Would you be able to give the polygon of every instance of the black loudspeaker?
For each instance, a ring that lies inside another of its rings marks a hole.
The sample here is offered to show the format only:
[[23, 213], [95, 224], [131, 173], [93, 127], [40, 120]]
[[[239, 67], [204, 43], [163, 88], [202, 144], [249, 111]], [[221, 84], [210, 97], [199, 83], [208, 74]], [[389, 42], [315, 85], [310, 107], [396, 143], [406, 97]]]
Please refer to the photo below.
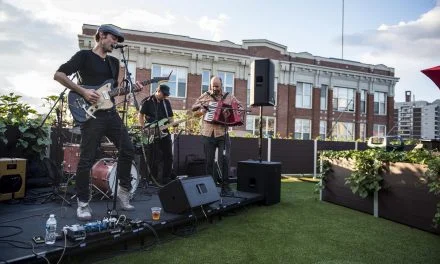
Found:
[[273, 62], [269, 59], [263, 59], [261, 60], [255, 60], [251, 65], [250, 90], [250, 104], [253, 106], [274, 106], [275, 104], [274, 92], [275, 80], [275, 67]]
[[262, 202], [266, 205], [272, 205], [280, 202], [281, 186], [281, 163], [277, 162], [241, 161], [237, 163], [237, 190], [245, 192], [258, 193], [264, 196], [264, 201]]
[[164, 211], [179, 214], [188, 211], [192, 208], [215, 202], [220, 200], [220, 197], [212, 177], [209, 175], [207, 176], [201, 176], [175, 180], [164, 186], [159, 192], [159, 197], [163, 207]]

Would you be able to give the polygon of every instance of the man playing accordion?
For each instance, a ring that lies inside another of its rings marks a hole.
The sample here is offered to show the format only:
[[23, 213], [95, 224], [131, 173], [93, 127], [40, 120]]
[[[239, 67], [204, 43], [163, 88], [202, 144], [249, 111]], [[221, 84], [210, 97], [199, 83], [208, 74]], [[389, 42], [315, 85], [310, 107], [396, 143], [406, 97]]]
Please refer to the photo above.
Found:
[[[209, 90], [200, 96], [192, 107], [192, 111], [202, 113], [204, 116], [201, 128], [201, 133], [203, 140], [206, 163], [206, 173], [213, 176], [215, 182], [221, 183], [222, 194], [231, 194], [232, 191], [229, 185], [229, 169], [230, 147], [230, 141], [228, 133], [228, 126], [243, 125], [241, 118], [243, 109], [239, 101], [231, 94], [223, 92], [223, 86], [221, 78], [217, 77], [211, 77]], [[218, 148], [218, 163], [215, 165], [215, 153]]]

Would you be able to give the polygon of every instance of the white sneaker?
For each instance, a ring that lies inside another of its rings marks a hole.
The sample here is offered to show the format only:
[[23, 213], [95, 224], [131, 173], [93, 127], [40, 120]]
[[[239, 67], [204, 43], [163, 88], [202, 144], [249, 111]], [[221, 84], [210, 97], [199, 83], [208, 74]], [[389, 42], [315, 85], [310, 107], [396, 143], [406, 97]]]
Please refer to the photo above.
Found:
[[136, 208], [130, 204], [130, 200], [131, 196], [130, 192], [124, 188], [120, 186], [118, 186], [117, 197], [119, 199], [122, 209], [126, 211], [132, 211]]
[[77, 217], [79, 220], [84, 221], [91, 220], [92, 216], [91, 215], [92, 211], [88, 203], [84, 202], [82, 202], [78, 200]]

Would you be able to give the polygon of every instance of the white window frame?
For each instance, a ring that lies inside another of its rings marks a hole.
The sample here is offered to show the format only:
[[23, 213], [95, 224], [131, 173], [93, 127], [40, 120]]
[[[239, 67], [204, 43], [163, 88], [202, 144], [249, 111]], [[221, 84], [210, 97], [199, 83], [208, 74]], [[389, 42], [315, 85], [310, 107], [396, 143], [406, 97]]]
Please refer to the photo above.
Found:
[[337, 140], [342, 141], [353, 141], [355, 136], [354, 130], [355, 132], [355, 123], [347, 122], [333, 122], [332, 125], [332, 137]]
[[374, 124], [373, 127], [373, 136], [385, 137], [387, 132], [386, 129], [386, 125], [380, 124]]
[[136, 62], [130, 61], [128, 63], [128, 72], [131, 74], [130, 77], [133, 84], [136, 82]]
[[[204, 69], [202, 70], [201, 81], [201, 94], [209, 90], [211, 75], [211, 71], [206, 69]], [[205, 91], [204, 86], [206, 86], [207, 87]], [[206, 75], [207, 72], [207, 76]], [[205, 78], [207, 77], [207, 79]]]
[[366, 123], [360, 123], [359, 126], [359, 138], [361, 141], [365, 141], [367, 140], [366, 127], [367, 129]]
[[327, 121], [325, 120], [320, 120], [319, 127], [319, 136], [321, 140], [325, 140], [327, 137]]
[[[168, 77], [171, 71], [172, 71], [169, 82], [160, 83], [165, 84], [170, 87], [170, 97], [182, 98], [186, 98], [187, 92], [187, 86], [188, 68], [168, 65], [158, 64], [153, 64], [151, 70], [151, 78], [158, 77]], [[153, 94], [158, 87], [158, 83], [154, 83], [150, 85], [150, 93]], [[184, 95], [179, 95], [179, 83], [184, 83], [183, 91], [180, 91]], [[157, 68], [155, 67], [160, 67], [159, 74], [156, 74]], [[185, 82], [178, 82], [182, 80]]]
[[[328, 85], [322, 84], [321, 83], [320, 94], [320, 110], [327, 110], [328, 92]], [[323, 94], [323, 89], [324, 91], [324, 97]]]
[[[219, 71], [218, 70], [217, 76], [221, 78], [223, 87], [223, 92], [228, 92], [233, 95], [234, 93], [234, 89], [235, 75], [233, 72]], [[228, 83], [231, 79], [232, 83]]]
[[374, 114], [379, 115], [386, 115], [387, 113], [387, 109], [386, 111], [387, 105], [387, 93], [383, 92], [375, 92], [374, 95]]
[[334, 111], [345, 112], [354, 112], [355, 110], [355, 89], [344, 87], [334, 87], [333, 90], [333, 109]]
[[295, 128], [294, 139], [310, 140], [311, 138], [311, 120], [309, 119], [295, 119]]
[[[263, 137], [266, 138], [276, 133], [276, 121], [275, 117], [267, 116], [263, 116]], [[246, 131], [252, 134], [253, 135], [259, 135], [259, 119], [260, 117], [256, 115], [247, 115], [246, 118]], [[272, 133], [270, 133], [271, 131], [269, 122], [272, 121], [273, 123], [273, 129]]]
[[296, 94], [295, 107], [298, 108], [302, 108], [311, 109], [312, 107], [312, 85], [311, 83], [297, 82], [296, 90]]
[[367, 108], [368, 94], [367, 90], [361, 90], [360, 93], [360, 113], [365, 114], [367, 113]]

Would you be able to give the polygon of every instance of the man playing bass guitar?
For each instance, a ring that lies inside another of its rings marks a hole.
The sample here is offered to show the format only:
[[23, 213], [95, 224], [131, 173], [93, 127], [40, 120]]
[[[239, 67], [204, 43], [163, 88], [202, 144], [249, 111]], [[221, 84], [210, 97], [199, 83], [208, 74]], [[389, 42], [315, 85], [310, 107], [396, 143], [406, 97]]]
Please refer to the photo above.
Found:
[[168, 183], [171, 179], [172, 166], [173, 162], [172, 147], [172, 143], [171, 136], [167, 128], [163, 130], [159, 129], [162, 125], [160, 122], [165, 119], [168, 119], [168, 123], [173, 123], [173, 112], [170, 101], [166, 98], [170, 95], [170, 89], [166, 84], [161, 84], [156, 90], [154, 94], [144, 99], [138, 116], [139, 124], [144, 130], [147, 137], [154, 140], [149, 140], [147, 147], [147, 158], [150, 171], [157, 182], [155, 183], [160, 186]]

